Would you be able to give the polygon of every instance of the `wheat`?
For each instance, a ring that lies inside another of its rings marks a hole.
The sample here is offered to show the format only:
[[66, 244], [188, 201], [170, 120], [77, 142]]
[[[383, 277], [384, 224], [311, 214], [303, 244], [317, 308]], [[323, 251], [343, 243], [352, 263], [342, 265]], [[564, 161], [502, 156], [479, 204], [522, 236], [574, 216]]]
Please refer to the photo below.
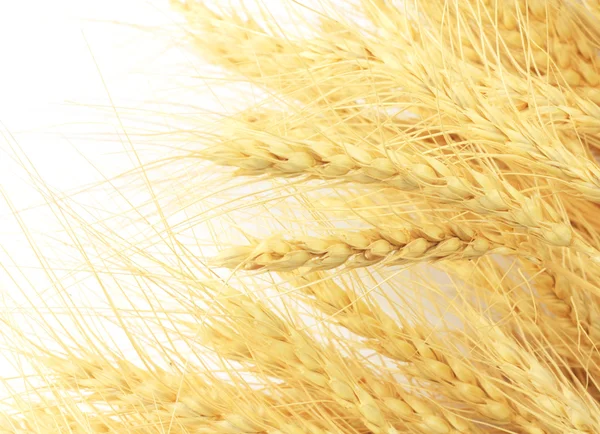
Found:
[[[562, 1], [542, 1], [533, 0], [497, 5], [491, 2], [482, 2], [476, 1], [462, 7], [459, 14], [455, 14], [457, 3], [446, 4], [446, 10], [453, 14], [452, 20], [447, 17], [444, 24], [444, 18], [440, 12], [445, 7], [439, 2], [422, 2], [432, 19], [437, 23], [443, 23], [444, 34], [450, 36], [464, 56], [473, 62], [490, 61], [504, 62], [509, 67], [526, 68], [544, 75], [548, 74], [554, 83], [564, 79], [570, 86], [597, 86], [600, 82], [592, 60], [596, 55], [593, 42], [579, 25], [578, 21], [575, 17], [577, 7]], [[558, 68], [557, 78], [546, 68], [549, 62]], [[479, 39], [483, 27], [486, 40]], [[495, 38], [500, 38], [500, 45]]]
[[251, 270], [290, 271], [300, 268], [315, 270], [326, 270], [345, 265], [352, 268], [370, 266], [381, 262], [387, 265], [398, 265], [426, 261], [449, 260], [456, 258], [475, 258], [488, 254], [513, 254], [512, 250], [505, 246], [497, 245], [480, 236], [464, 240], [455, 234], [451, 234], [438, 226], [430, 225], [422, 227], [417, 227], [410, 231], [398, 229], [383, 232], [375, 230], [360, 232], [347, 232], [342, 235], [322, 238], [316, 237], [304, 237], [291, 240], [285, 240], [275, 237], [266, 240], [255, 246], [234, 247], [223, 251], [213, 260], [214, 265]]
[[[333, 434], [460, 433], [592, 434], [600, 428], [600, 320], [600, 224], [596, 219], [600, 205], [600, 72], [600, 2], [596, 0], [417, 0], [397, 2], [384, 0], [240, 2], [171, 0], [182, 16], [182, 40], [204, 64], [193, 72], [223, 106], [222, 112], [167, 117], [187, 124], [169, 137], [168, 152], [146, 159], [136, 141], [150, 140], [148, 133], [127, 136], [136, 169], [108, 183], [132, 180], [117, 192], [129, 207], [121, 215], [98, 213], [99, 205], [85, 206], [42, 185], [33, 169], [32, 180], [70, 238], [59, 273], [38, 249], [17, 208], [10, 208], [50, 283], [32, 296], [25, 289], [32, 266], [13, 277], [13, 267], [0, 267], [21, 291], [3, 297], [0, 337], [19, 371], [16, 379], [1, 379], [12, 399], [0, 400], [0, 432], [13, 433]], [[148, 188], [142, 196], [129, 195], [131, 186]], [[271, 8], [280, 7], [283, 15], [273, 16]], [[90, 289], [82, 274], [94, 278]]]
[[[313, 433], [328, 434], [328, 430], [319, 425], [319, 421], [311, 421], [306, 404], [297, 404], [287, 398], [294, 393], [282, 387], [277, 391], [278, 397], [257, 390], [251, 393], [241, 393], [233, 384], [219, 379], [208, 372], [202, 374], [195, 370], [194, 374], [171, 372], [156, 367], [151, 370], [140, 368], [123, 359], [117, 359], [110, 365], [104, 358], [87, 356], [66, 358], [48, 357], [43, 358], [43, 366], [53, 374], [55, 387], [63, 391], [73, 390], [85, 395], [85, 402], [97, 408], [107, 406], [111, 409], [103, 415], [83, 414], [90, 424], [99, 432], [130, 429], [142, 431], [145, 426], [152, 426], [154, 431], [171, 430], [184, 433], [228, 433], [233, 431], [248, 433], [270, 432]], [[77, 428], [77, 422], [68, 420], [71, 416], [59, 404], [56, 408], [66, 415], [65, 424]], [[296, 391], [296, 396], [301, 402], [308, 399]], [[296, 413], [294, 408], [301, 408], [303, 413]]]
[[487, 379], [481, 367], [473, 366], [465, 359], [453, 354], [454, 350], [447, 346], [434, 342], [434, 332], [425, 328], [406, 325], [402, 327], [390, 316], [376, 307], [370, 307], [359, 298], [349, 293], [330, 280], [318, 276], [310, 279], [304, 278], [299, 281], [299, 288], [313, 296], [317, 308], [351, 331], [368, 339], [366, 344], [394, 360], [408, 364], [402, 366], [402, 371], [413, 378], [427, 381], [439, 385], [443, 393], [464, 406], [468, 406], [476, 417], [484, 417], [501, 424], [512, 424], [534, 432], [542, 432], [543, 423], [506, 398], [506, 388], [503, 392], [501, 385]]
[[[579, 240], [574, 240], [570, 228], [560, 221], [560, 213], [538, 197], [526, 195], [507, 180], [499, 179], [495, 172], [486, 173], [486, 168], [475, 169], [465, 165], [457, 166], [434, 156], [425, 156], [416, 150], [412, 152], [400, 152], [379, 147], [359, 146], [349, 143], [335, 143], [317, 136], [312, 140], [297, 140], [298, 135], [306, 137], [308, 128], [300, 126], [298, 131], [294, 125], [284, 128], [288, 140], [279, 135], [265, 134], [265, 123], [256, 123], [257, 119], [266, 119], [268, 115], [248, 113], [244, 118], [252, 121], [241, 120], [241, 124], [234, 124], [227, 127], [231, 135], [218, 145], [195, 154], [222, 164], [240, 167], [239, 174], [253, 176], [265, 174], [286, 177], [303, 175], [315, 178], [343, 180], [376, 186], [382, 185], [406, 192], [413, 192], [444, 203], [450, 203], [463, 209], [490, 216], [514, 226], [523, 227], [550, 243], [556, 245], [573, 245], [580, 251], [593, 257], [597, 256], [596, 249]], [[595, 194], [591, 182], [587, 180], [585, 186], [577, 184], [579, 193], [587, 196]], [[406, 136], [405, 143], [412, 145], [420, 141]]]
[[[232, 316], [215, 323], [205, 332], [207, 341], [218, 350], [219, 355], [241, 361], [248, 361], [263, 370], [268, 370], [288, 383], [301, 381], [302, 387], [315, 389], [318, 394], [333, 400], [348, 410], [374, 432], [392, 432], [402, 428], [424, 432], [446, 433], [453, 429], [463, 432], [478, 432], [467, 421], [447, 411], [441, 411], [424, 399], [406, 392], [399, 385], [380, 379], [365, 366], [361, 366], [358, 360], [340, 358], [338, 354], [319, 345], [308, 336], [291, 328], [263, 305], [228, 288], [225, 293], [227, 298], [219, 300], [224, 306], [223, 311]], [[363, 379], [359, 384], [353, 378]]]
[[[346, 179], [357, 182], [377, 183], [404, 191], [416, 191], [445, 203], [451, 203], [467, 210], [496, 217], [511, 224], [526, 228], [549, 243], [560, 246], [571, 245], [573, 241], [572, 231], [564, 222], [548, 220], [542, 209], [549, 210], [548, 204], [541, 205], [538, 197], [528, 197], [507, 183], [466, 167], [462, 177], [438, 159], [394, 154], [399, 162], [395, 164], [380, 153], [380, 157], [364, 149], [347, 146], [345, 150], [325, 146], [293, 147], [288, 143], [280, 147], [278, 155], [266, 150], [262, 151], [259, 143], [249, 142], [245, 149], [233, 151], [225, 146], [211, 150], [212, 158], [223, 164], [241, 166], [245, 169], [243, 174], [261, 173], [280, 174], [284, 176], [295, 176], [305, 174], [327, 179]], [[595, 255], [595, 249], [583, 248], [584, 252]]]
[[471, 286], [479, 299], [490, 305], [506, 322], [507, 329], [517, 333], [526, 333], [532, 346], [543, 348], [543, 352], [549, 354], [551, 359], [565, 361], [572, 369], [581, 368], [590, 376], [582, 382], [590, 381], [594, 384], [600, 365], [600, 357], [594, 343], [596, 340], [591, 335], [592, 330], [596, 328], [594, 318], [586, 315], [593, 303], [587, 294], [575, 291], [566, 279], [556, 277], [548, 270], [529, 264], [523, 264], [523, 269], [529, 274], [525, 275], [504, 269], [494, 262], [486, 259], [481, 261], [476, 265], [464, 261], [451, 267], [442, 267]]
[[566, 432], [577, 430], [586, 431], [597, 425], [598, 411], [597, 404], [583, 398], [584, 394], [575, 387], [571, 386], [564, 378], [543, 365], [538, 359], [518, 346], [513, 340], [508, 338], [496, 325], [482, 323], [479, 330], [487, 337], [481, 341], [487, 345], [487, 349], [491, 354], [490, 362], [496, 364], [508, 381], [513, 383], [515, 387], [522, 390], [528, 394], [536, 407], [549, 418], [547, 425], [560, 424]]
[[[395, 77], [403, 76], [403, 80], [396, 85], [402, 89], [410, 88], [411, 100], [395, 102], [406, 110], [423, 110], [423, 106], [429, 106], [431, 114], [436, 116], [436, 122], [452, 127], [466, 139], [480, 141], [487, 146], [511, 148], [515, 154], [524, 156], [531, 161], [544, 161], [546, 171], [556, 172], [587, 198], [598, 201], [599, 173], [597, 167], [571, 151], [539, 122], [539, 116], [546, 116], [554, 123], [560, 123], [561, 119], [569, 125], [582, 122], [591, 126], [592, 131], [597, 131], [597, 106], [575, 96], [575, 101], [570, 104], [566, 103], [560, 91], [550, 88], [542, 82], [535, 84], [542, 88], [533, 90], [534, 95], [540, 94], [552, 98], [550, 103], [527, 103], [533, 106], [532, 116], [522, 116], [519, 123], [501, 123], [506, 116], [500, 105], [512, 107], [514, 103], [509, 99], [487, 102], [488, 89], [497, 85], [503, 90], [508, 86], [516, 91], [519, 96], [531, 94], [531, 83], [520, 79], [503, 76], [501, 81], [485, 86], [485, 96], [474, 94], [474, 90], [454, 76], [462, 72], [449, 70], [445, 61], [443, 70], [436, 70], [437, 78], [432, 86], [426, 71], [420, 71], [424, 76], [416, 76], [409, 62], [397, 58], [399, 51], [386, 46], [367, 45], [358, 52], [368, 51], [370, 58], [380, 59], [375, 64], [358, 71], [358, 75], [373, 74], [381, 67], [381, 73], [389, 76], [390, 83], [386, 89], [364, 89], [360, 86], [356, 91], [357, 97], [371, 93], [380, 99], [394, 87]], [[298, 48], [291, 45], [283, 57], [282, 64], [295, 66], [290, 68], [293, 74], [306, 77], [307, 85], [297, 85], [299, 90], [314, 102], [326, 96], [325, 104], [329, 107], [341, 100], [346, 107], [351, 96], [335, 97], [318, 82], [318, 89], [324, 93], [310, 97], [307, 88], [315, 79], [313, 70], [308, 74], [304, 63], [290, 62], [288, 57], [293, 57]], [[235, 58], [231, 63], [232, 68], [239, 69], [241, 64], [255, 71], [251, 75], [261, 80], [269, 80], [270, 76], [264, 72], [269, 69], [261, 60]], [[331, 87], [337, 91], [352, 92], [347, 83], [353, 81], [341, 71], [336, 76], [346, 76], [345, 83], [331, 83]], [[347, 51], [342, 49], [348, 45], [339, 44], [331, 47], [334, 52], [355, 58], [357, 50]], [[229, 24], [225, 17], [217, 18], [213, 16], [213, 20], [222, 20], [223, 27], [211, 27], [211, 31], [221, 34]], [[281, 48], [290, 42], [265, 34], [264, 38], [273, 44], [276, 39]], [[234, 43], [222, 45], [221, 49], [233, 53]], [[206, 19], [202, 14], [193, 23], [201, 27]], [[330, 65], [330, 59], [324, 57], [325, 64]], [[254, 22], [251, 27], [257, 27], [258, 34], [262, 33]], [[231, 32], [226, 37], [233, 37], [237, 33]], [[296, 93], [291, 92], [290, 97], [297, 98]], [[420, 104], [413, 102], [419, 96]], [[303, 82], [293, 79], [294, 84]], [[446, 79], [440, 82], [439, 75]], [[418, 49], [411, 45], [411, 50]], [[427, 59], [429, 54], [422, 54]], [[453, 83], [451, 87], [445, 83]], [[376, 82], [387, 83], [383, 80]]]

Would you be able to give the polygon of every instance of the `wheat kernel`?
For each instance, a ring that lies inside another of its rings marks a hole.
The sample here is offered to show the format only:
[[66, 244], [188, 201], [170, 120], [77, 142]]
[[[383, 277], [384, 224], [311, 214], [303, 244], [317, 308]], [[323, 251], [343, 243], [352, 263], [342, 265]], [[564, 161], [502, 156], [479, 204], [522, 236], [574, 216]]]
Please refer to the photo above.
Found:
[[563, 223], [556, 223], [551, 225], [551, 229], [542, 231], [542, 234], [545, 240], [557, 246], [570, 246], [572, 239], [572, 233], [571, 228], [567, 225]]
[[399, 341], [388, 341], [383, 344], [386, 351], [396, 359], [403, 361], [410, 361], [417, 353], [417, 349], [411, 344], [407, 342]]
[[409, 405], [402, 401], [396, 398], [385, 398], [384, 401], [385, 405], [396, 415], [402, 418], [406, 419], [410, 418], [413, 414], [413, 410]]
[[330, 386], [336, 395], [342, 399], [349, 402], [353, 402], [356, 398], [353, 390], [347, 383], [334, 379], [329, 382]]
[[447, 256], [451, 254], [459, 251], [462, 245], [461, 239], [457, 238], [450, 238], [439, 243], [433, 250], [432, 253], [434, 256], [443, 257]]
[[391, 243], [398, 246], [403, 246], [407, 245], [410, 241], [410, 235], [407, 230], [391, 229], [387, 229], [381, 234], [385, 239]]
[[346, 243], [354, 248], [359, 249], [366, 249], [372, 242], [370, 238], [360, 233], [353, 232], [349, 233], [342, 233], [341, 237]]
[[369, 165], [373, 162], [373, 158], [370, 153], [359, 147], [354, 145], [345, 145], [344, 148], [348, 154], [352, 159], [358, 161], [362, 165]]
[[255, 433], [263, 431], [261, 426], [253, 422], [247, 418], [242, 416], [238, 414], [229, 414], [224, 419], [236, 428], [245, 432], [250, 433], [255, 432]]
[[402, 250], [402, 256], [411, 257], [417, 257], [423, 255], [427, 250], [430, 246], [429, 242], [423, 238], [417, 238], [406, 245]]
[[511, 419], [512, 411], [509, 406], [505, 404], [500, 402], [489, 401], [482, 407], [482, 411], [489, 417], [495, 420], [503, 422], [507, 422]]
[[467, 184], [464, 179], [456, 176], [452, 176], [446, 179], [448, 189], [454, 194], [458, 196], [463, 199], [469, 199], [473, 196], [469, 190], [466, 186]]
[[306, 152], [296, 151], [289, 155], [287, 161], [278, 165], [285, 172], [289, 172], [294, 173], [306, 171], [314, 166], [316, 162], [312, 155]]
[[438, 178], [436, 172], [429, 166], [422, 164], [415, 164], [411, 166], [410, 171], [411, 174], [416, 177], [420, 180], [427, 183], [431, 183], [431, 184], [436, 182]]
[[445, 420], [437, 416], [433, 415], [428, 415], [423, 419], [425, 425], [430, 429], [432, 433], [439, 434], [445, 434], [451, 432], [451, 428]]
[[471, 384], [460, 382], [455, 382], [453, 387], [456, 387], [458, 394], [468, 401], [479, 404], [485, 402], [487, 396], [483, 390], [479, 387]]
[[324, 375], [311, 371], [307, 370], [303, 370], [302, 373], [305, 378], [312, 383], [313, 383], [318, 386], [322, 387], [326, 387], [328, 385], [328, 381], [329, 381]]
[[429, 241], [436, 242], [440, 241], [444, 239], [446, 235], [444, 229], [440, 227], [435, 225], [428, 224], [420, 228], [415, 231], [418, 235], [424, 238]]
[[455, 359], [449, 359], [448, 363], [452, 370], [454, 374], [460, 380], [465, 383], [476, 385], [477, 384], [477, 380], [472, 370], [467, 365], [460, 361]]
[[349, 156], [343, 154], [339, 154], [327, 159], [328, 163], [325, 167], [324, 172], [327, 176], [334, 177], [343, 176], [347, 174], [351, 170], [355, 168], [355, 164]]
[[385, 426], [385, 419], [382, 413], [378, 407], [374, 405], [368, 404], [360, 404], [359, 409], [360, 413], [364, 416], [366, 420], [378, 427], [382, 427]]
[[381, 239], [374, 242], [368, 246], [369, 252], [371, 252], [374, 256], [379, 257], [384, 257], [390, 253], [393, 249], [392, 245], [388, 241]]
[[561, 70], [562, 76], [567, 83], [568, 84], [572, 86], [580, 86], [582, 82], [582, 79], [580, 75], [575, 70], [571, 69], [567, 69], [562, 71]]
[[447, 365], [441, 362], [434, 360], [427, 359], [423, 361], [424, 365], [430, 374], [432, 378], [438, 379], [449, 382], [454, 382], [455, 378], [451, 368]]

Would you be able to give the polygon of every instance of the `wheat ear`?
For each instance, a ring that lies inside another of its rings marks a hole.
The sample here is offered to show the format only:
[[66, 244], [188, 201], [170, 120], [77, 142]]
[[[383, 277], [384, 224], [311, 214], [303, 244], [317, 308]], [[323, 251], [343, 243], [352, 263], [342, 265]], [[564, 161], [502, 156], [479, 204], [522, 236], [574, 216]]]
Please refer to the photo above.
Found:
[[[476, 93], [466, 84], [460, 84], [461, 80], [449, 77], [441, 81], [436, 77], [427, 77], [428, 71], [422, 71], [423, 77], [415, 75], [410, 62], [396, 58], [398, 51], [386, 46], [376, 46], [374, 41], [358, 40], [366, 44], [360, 51], [370, 53], [366, 58], [378, 59], [377, 63], [358, 70], [360, 74], [372, 74], [375, 68], [383, 68], [382, 74], [388, 73], [390, 83], [383, 79], [376, 81], [393, 88], [394, 77], [403, 76], [402, 83], [397, 83], [412, 97], [404, 103], [406, 110], [431, 106], [430, 114], [438, 120], [441, 115], [445, 125], [454, 126], [465, 139], [481, 142], [485, 145], [505, 149], [507, 145], [517, 154], [534, 161], [543, 161], [547, 170], [555, 172], [587, 198], [598, 201], [600, 196], [600, 172], [596, 166], [574, 154], [537, 120], [546, 111], [536, 106], [532, 117], [525, 117], [526, 122], [512, 123], [501, 122], [506, 117], [498, 102], [487, 101], [485, 96]], [[246, 26], [251, 33], [244, 37], [244, 42], [252, 44], [253, 37], [257, 46], [274, 45], [273, 52], [278, 52], [288, 45], [284, 55], [286, 62], [297, 65], [292, 70], [297, 74], [304, 75], [312, 83], [314, 73], [307, 75], [305, 61], [287, 62], [301, 50], [284, 39], [271, 36], [252, 21], [242, 21], [237, 26], [237, 30]], [[598, 112], [597, 106], [586, 101], [580, 101], [574, 106], [567, 106], [559, 102], [548, 105], [552, 122], [560, 121], [561, 115], [570, 125], [578, 119], [587, 123], [597, 121], [595, 116], [582, 113], [582, 108], [588, 108], [593, 114]], [[258, 80], [271, 78], [265, 71], [275, 70], [275, 65], [261, 65], [262, 56], [257, 59], [238, 59], [231, 49], [236, 44], [224, 44], [215, 60], [221, 61], [226, 58], [225, 51], [234, 56], [229, 65], [237, 70], [242, 65], [254, 71], [249, 74]], [[348, 89], [348, 74], [339, 73], [346, 78], [344, 83], [330, 83], [331, 91], [327, 91], [321, 82], [317, 87], [319, 93], [312, 100], [327, 95], [326, 104], [330, 106], [333, 92]], [[530, 94], [530, 82], [515, 78], [511, 81], [503, 75], [501, 84], [504, 88], [509, 84], [522, 95]], [[344, 43], [331, 46], [333, 52], [356, 59], [356, 50], [346, 51]], [[224, 26], [221, 30], [213, 25], [203, 31], [221, 33], [230, 23], [224, 18], [214, 16], [214, 12], [208, 11], [213, 21], [221, 20]], [[560, 101], [564, 98], [560, 91], [546, 87], [541, 83], [540, 95], [556, 93]], [[441, 70], [436, 70], [436, 74], [462, 74], [440, 65]], [[201, 15], [193, 23], [201, 28], [208, 20]], [[322, 53], [316, 52], [315, 58], [323, 57], [327, 66], [331, 64], [330, 59]], [[355, 92], [362, 98], [371, 91], [360, 88]], [[297, 90], [307, 94], [307, 86], [299, 85]], [[347, 103], [351, 96], [337, 98]], [[454, 83], [452, 88], [446, 87], [445, 81]], [[226, 37], [235, 37], [236, 32], [229, 32]], [[429, 59], [431, 53], [421, 53], [423, 57]], [[432, 79], [439, 87], [430, 87]], [[413, 103], [414, 99], [420, 99], [420, 104]], [[383, 89], [376, 94], [386, 94]], [[419, 50], [414, 45], [410, 50]], [[489, 87], [484, 87], [486, 96]], [[396, 104], [403, 105], [402, 100]]]
[[477, 326], [477, 333], [482, 336], [481, 341], [489, 355], [489, 363], [497, 367], [505, 377], [505, 381], [514, 388], [515, 392], [526, 394], [531, 402], [530, 408], [535, 408], [549, 418], [546, 422], [547, 429], [560, 429], [564, 432], [588, 431], [598, 425], [598, 420], [600, 413], [597, 403], [592, 402], [583, 390], [577, 390], [576, 386], [568, 382], [562, 375], [543, 365], [537, 358], [506, 335], [498, 326], [491, 323], [480, 316], [470, 324]]
[[[298, 383], [298, 387], [313, 389], [316, 397], [332, 399], [352, 415], [360, 419], [372, 431], [378, 433], [396, 432], [394, 430], [406, 429], [424, 433], [479, 432], [475, 427], [449, 410], [440, 408], [424, 399], [407, 392], [398, 384], [380, 378], [354, 358], [342, 358], [338, 353], [316, 343], [312, 338], [297, 330], [292, 330], [287, 323], [280, 320], [262, 304], [228, 288], [226, 298], [220, 298], [219, 302], [230, 319], [224, 318], [207, 327], [204, 332], [208, 343], [223, 357], [246, 362], [256, 366], [262, 371], [266, 370], [290, 384]], [[359, 384], [355, 378], [363, 378]]]
[[197, 433], [228, 433], [233, 431], [247, 433], [291, 433], [306, 434], [313, 433], [326, 434], [330, 433], [311, 418], [308, 413], [295, 413], [297, 408], [308, 408], [290, 401], [283, 386], [275, 395], [270, 396], [258, 390], [241, 393], [234, 383], [228, 383], [206, 371], [194, 370], [194, 373], [170, 372], [156, 367], [150, 370], [139, 367], [123, 359], [118, 359], [113, 363], [98, 357], [72, 357], [66, 358], [46, 357], [43, 364], [54, 376], [55, 383], [62, 391], [75, 390], [86, 393], [85, 402], [100, 408], [107, 405], [110, 409], [105, 424], [112, 429], [111, 423], [135, 428], [137, 422], [140, 429], [145, 425], [155, 426], [156, 433], [167, 428]]
[[[527, 70], [549, 76], [553, 83], [563, 80], [572, 86], [585, 86], [594, 87], [600, 84], [600, 79], [594, 66], [597, 55], [593, 42], [581, 27], [576, 17], [577, 7], [563, 1], [529, 0], [505, 4], [497, 4], [490, 2], [475, 1], [462, 5], [460, 14], [455, 14], [457, 2], [452, 6], [446, 5], [453, 19], [445, 18], [439, 13], [443, 5], [439, 2], [422, 1], [423, 8], [434, 22], [432, 26], [441, 25], [445, 35], [451, 37], [459, 48], [454, 48], [469, 60], [480, 63], [494, 60], [516, 70]], [[558, 69], [558, 79], [546, 69], [549, 62]], [[485, 44], [479, 37], [482, 33], [486, 34]], [[493, 40], [500, 37], [500, 43]]]
[[387, 265], [398, 265], [459, 258], [475, 258], [488, 254], [514, 254], [513, 249], [493, 243], [480, 235], [469, 239], [463, 239], [439, 226], [430, 225], [416, 228], [411, 231], [395, 230], [384, 231], [370, 230], [359, 232], [344, 232], [339, 236], [332, 236], [323, 238], [313, 237], [304, 237], [288, 240], [272, 237], [255, 245], [233, 247], [223, 251], [213, 260], [214, 265], [248, 270], [291, 271], [300, 268], [315, 270], [326, 270], [344, 265], [348, 267], [363, 267], [381, 263]]
[[497, 383], [493, 378], [488, 378], [481, 367], [474, 366], [465, 359], [454, 354], [454, 349], [433, 342], [434, 332], [426, 327], [401, 326], [387, 314], [374, 306], [369, 306], [331, 280], [319, 278], [323, 276], [315, 275], [298, 280], [299, 288], [314, 297], [314, 306], [326, 314], [334, 321], [360, 336], [367, 338], [367, 346], [392, 359], [402, 363], [401, 370], [412, 378], [426, 381], [440, 386], [440, 391], [473, 412], [473, 417], [482, 417], [496, 424], [514, 425], [531, 432], [543, 433], [543, 421], [507, 398], [507, 391], [501, 383]]
[[455, 263], [451, 267], [440, 264], [441, 268], [465, 282], [476, 294], [476, 303], [483, 300], [504, 318], [513, 318], [514, 322], [507, 322], [507, 327], [518, 333], [525, 333], [531, 345], [540, 345], [558, 363], [572, 370], [582, 368], [589, 374], [588, 381], [596, 382], [595, 378], [600, 372], [600, 355], [594, 344], [596, 338], [592, 336], [593, 325], [587, 315], [593, 303], [587, 294], [575, 292], [571, 284], [561, 277], [557, 279], [549, 270], [523, 261], [522, 269], [515, 273], [510, 273], [495, 262], [485, 258], [476, 264], [467, 262]]

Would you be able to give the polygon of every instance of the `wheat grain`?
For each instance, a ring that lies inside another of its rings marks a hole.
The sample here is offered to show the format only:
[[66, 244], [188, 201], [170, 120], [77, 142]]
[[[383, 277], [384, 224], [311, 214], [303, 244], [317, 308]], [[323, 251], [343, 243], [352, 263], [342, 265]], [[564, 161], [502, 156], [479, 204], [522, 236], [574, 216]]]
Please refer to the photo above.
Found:
[[[23, 303], [3, 309], [0, 336], [19, 361], [34, 362], [36, 378], [21, 374], [26, 391], [13, 396], [0, 429], [8, 433], [118, 432], [143, 433], [393, 434], [398, 433], [594, 433], [600, 425], [599, 378], [600, 223], [594, 220], [600, 204], [600, 76], [597, 69], [600, 34], [599, 0], [481, 0], [349, 1], [281, 2], [298, 26], [280, 23], [263, 1], [254, 12], [247, 0], [238, 5], [178, 0], [196, 51], [215, 67], [214, 90], [235, 90], [232, 115], [187, 118], [191, 150], [138, 168], [150, 193], [122, 219], [136, 226], [134, 236], [111, 228], [112, 219], [89, 222], [76, 213], [74, 203], [43, 188], [86, 265], [69, 269], [74, 275], [84, 268], [99, 284], [103, 306], [87, 306], [86, 294], [57, 291], [58, 308], [50, 306], [46, 292], [35, 293], [51, 314]], [[281, 229], [274, 236], [251, 239], [248, 245], [222, 250], [231, 230], [249, 234], [263, 219]], [[409, 266], [433, 264], [449, 273], [452, 285], [431, 280], [408, 282], [413, 275], [385, 265]], [[121, 332], [143, 363], [128, 362], [116, 338], [101, 335], [107, 330]], [[38, 320], [53, 342], [33, 339], [22, 318]], [[273, 273], [233, 273], [206, 267], [210, 249], [221, 251], [209, 266]], [[51, 285], [66, 288], [50, 269]], [[200, 159], [216, 162], [206, 173]], [[50, 268], [40, 252], [34, 249], [43, 268]], [[172, 169], [166, 175], [151, 172], [158, 167]], [[327, 196], [318, 207], [314, 194]]]
[[[531, 345], [542, 347], [556, 363], [563, 364], [572, 371], [582, 368], [589, 376], [582, 384], [589, 380], [594, 384], [600, 365], [600, 358], [590, 333], [595, 321], [584, 314], [590, 309], [583, 306], [586, 302], [592, 305], [585, 294], [573, 293], [571, 286], [564, 278], [557, 279], [554, 274], [545, 269], [523, 262], [523, 270], [527, 272], [526, 276], [516, 273], [510, 273], [497, 263], [486, 258], [476, 263], [454, 263], [452, 267], [441, 266], [447, 271], [473, 287], [478, 297], [478, 303], [482, 300], [505, 319], [507, 328], [528, 335], [527, 340]], [[509, 326], [507, 318], [514, 318], [515, 326]]]
[[[290, 143], [281, 146], [273, 153], [275, 146], [268, 148], [259, 142], [250, 142], [243, 148], [232, 152], [229, 146], [221, 146], [210, 150], [210, 154], [204, 154], [206, 158], [211, 158], [221, 164], [242, 166], [244, 175], [269, 173], [285, 176], [309, 175], [327, 179], [346, 179], [350, 181], [381, 184], [404, 191], [420, 193], [445, 203], [451, 203], [474, 212], [489, 215], [518, 226], [525, 227], [549, 243], [560, 246], [571, 245], [573, 236], [570, 228], [564, 223], [545, 219], [543, 209], [549, 209], [547, 204], [541, 205], [539, 197], [527, 197], [508, 183], [467, 168], [462, 177], [438, 159], [396, 154], [392, 156], [399, 162], [395, 163], [381, 154], [347, 146], [345, 150], [333, 147], [312, 145], [294, 146]], [[587, 254], [595, 249], [583, 249]]]
[[[506, 180], [499, 179], [495, 173], [487, 173], [485, 168], [474, 169], [464, 165], [458, 167], [439, 158], [421, 155], [416, 152], [404, 152], [345, 144], [332, 143], [322, 140], [287, 140], [279, 136], [267, 134], [258, 131], [261, 127], [242, 121], [243, 129], [238, 125], [228, 128], [229, 131], [244, 131], [244, 139], [234, 133], [219, 145], [195, 154], [212, 160], [220, 164], [241, 167], [240, 175], [258, 175], [265, 174], [288, 177], [303, 175], [324, 179], [335, 179], [377, 185], [383, 185], [404, 191], [421, 194], [431, 199], [453, 204], [474, 212], [492, 216], [509, 224], [524, 227], [551, 244], [560, 245], [576, 245], [578, 250], [593, 257], [597, 256], [594, 248], [580, 241], [573, 243], [571, 230], [560, 221], [559, 213], [553, 209], [549, 203], [542, 203], [539, 197], [525, 195]], [[595, 194], [592, 187], [580, 187], [590, 194]], [[407, 138], [407, 143], [414, 143], [415, 139]], [[293, 127], [285, 130], [294, 131]]]

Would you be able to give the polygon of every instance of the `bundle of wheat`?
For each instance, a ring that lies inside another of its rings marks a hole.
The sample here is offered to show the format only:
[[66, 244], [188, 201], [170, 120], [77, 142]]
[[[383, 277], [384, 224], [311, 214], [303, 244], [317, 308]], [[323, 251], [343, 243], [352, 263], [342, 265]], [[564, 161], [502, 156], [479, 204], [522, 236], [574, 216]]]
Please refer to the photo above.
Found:
[[[600, 148], [600, 5], [599, 1], [553, 0], [366, 0], [298, 2], [172, 0], [172, 5], [185, 19], [181, 42], [216, 72], [210, 87], [233, 94], [232, 110], [195, 118], [197, 129], [167, 157], [140, 167], [154, 210], [134, 206], [136, 235], [130, 239], [105, 221], [89, 222], [69, 207], [67, 198], [53, 204], [63, 212], [85, 266], [97, 281], [99, 304], [82, 307], [80, 298], [61, 295], [72, 329], [54, 322], [63, 313], [35, 311], [34, 318], [49, 335], [34, 340], [9, 313], [2, 322], [9, 350], [31, 369], [5, 406], [0, 432], [13, 433], [382, 433], [600, 433], [600, 219], [600, 167], [595, 156]], [[127, 349], [104, 333], [110, 327], [125, 338]], [[195, 170], [174, 174], [183, 162]]]

